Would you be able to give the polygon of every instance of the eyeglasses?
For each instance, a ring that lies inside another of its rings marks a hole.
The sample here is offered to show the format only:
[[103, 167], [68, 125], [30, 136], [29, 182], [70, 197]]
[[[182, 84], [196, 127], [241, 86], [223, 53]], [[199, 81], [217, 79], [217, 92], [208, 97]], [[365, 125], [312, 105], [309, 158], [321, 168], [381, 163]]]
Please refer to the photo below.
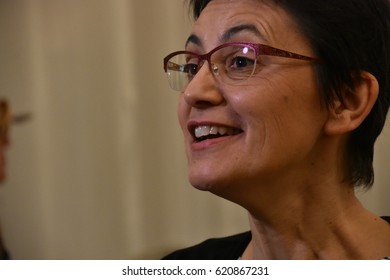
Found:
[[8, 136], [8, 131], [11, 123], [19, 123], [23, 122], [27, 120], [31, 117], [29, 113], [25, 113], [16, 115], [12, 115], [9, 103], [6, 100], [2, 99], [0, 101], [0, 141], [6, 141], [6, 140]]
[[215, 48], [208, 53], [200, 55], [196, 53], [187, 51], [180, 51], [174, 52], [164, 58], [164, 70], [167, 74], [169, 83], [172, 89], [178, 91], [183, 91], [202, 67], [205, 61], [208, 61], [209, 69], [213, 75], [225, 83], [231, 85], [238, 85], [242, 84], [254, 75], [260, 72], [264, 67], [265, 56], [273, 56], [307, 61], [313, 63], [322, 63], [324, 62], [320, 59], [298, 54], [261, 44], [236, 42], [223, 44]]

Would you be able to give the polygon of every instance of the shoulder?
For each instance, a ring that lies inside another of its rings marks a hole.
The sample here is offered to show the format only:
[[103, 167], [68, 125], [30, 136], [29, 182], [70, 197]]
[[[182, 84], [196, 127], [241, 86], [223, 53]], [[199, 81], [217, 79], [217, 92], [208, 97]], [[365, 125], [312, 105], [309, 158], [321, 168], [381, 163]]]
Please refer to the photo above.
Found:
[[249, 231], [231, 236], [220, 238], [215, 238], [209, 239], [201, 243], [194, 246], [176, 251], [164, 257], [163, 259], [168, 260], [221, 260], [238, 259], [241, 255], [249, 243], [251, 239], [251, 234]]

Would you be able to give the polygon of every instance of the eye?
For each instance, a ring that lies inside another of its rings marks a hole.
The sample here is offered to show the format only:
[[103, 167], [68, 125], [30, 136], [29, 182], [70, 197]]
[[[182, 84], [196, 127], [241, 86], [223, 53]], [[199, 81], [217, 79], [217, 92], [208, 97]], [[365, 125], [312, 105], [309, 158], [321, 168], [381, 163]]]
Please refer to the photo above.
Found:
[[249, 78], [254, 72], [257, 67], [258, 61], [256, 57], [255, 50], [249, 47], [245, 46], [237, 46], [239, 47], [234, 46], [232, 47], [230, 46], [221, 51], [221, 57], [225, 66], [224, 69], [227, 76], [232, 80], [243, 80]]
[[246, 57], [238, 56], [232, 59], [229, 66], [230, 68], [243, 69], [249, 67], [253, 68], [253, 66], [255, 63], [256, 62], [252, 59]]
[[198, 71], [198, 65], [193, 63], [191, 64], [187, 64], [188, 71], [189, 75], [193, 75], [192, 76], [196, 75], [196, 74]]
[[198, 70], [198, 59], [192, 56], [187, 56], [185, 60], [186, 60], [186, 64], [184, 66], [184, 70], [183, 72], [187, 73], [187, 74], [190, 79], [197, 74]]
[[197, 74], [198, 70], [198, 65], [193, 63], [188, 63], [184, 65], [183, 66], [181, 70], [182, 72], [187, 74], [188, 78], [191, 79]]

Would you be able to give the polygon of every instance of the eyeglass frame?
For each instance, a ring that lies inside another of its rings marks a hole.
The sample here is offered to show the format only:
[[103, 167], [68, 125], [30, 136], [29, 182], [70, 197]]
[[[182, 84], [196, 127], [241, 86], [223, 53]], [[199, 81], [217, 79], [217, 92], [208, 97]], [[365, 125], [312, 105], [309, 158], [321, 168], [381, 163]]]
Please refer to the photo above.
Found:
[[[198, 60], [198, 65], [204, 66], [201, 62], [208, 61], [210, 71], [214, 76], [215, 70], [211, 67], [213, 67], [213, 63], [211, 63], [211, 57], [214, 53], [223, 48], [231, 46], [237, 46], [250, 47], [255, 50], [255, 54], [256, 60], [260, 55], [264, 55], [280, 57], [306, 61], [319, 64], [324, 64], [324, 61], [322, 59], [299, 54], [292, 52], [273, 47], [263, 44], [258, 43], [238, 42], [233, 42], [229, 43], [222, 44], [213, 49], [209, 52], [205, 54], [196, 54], [198, 53], [183, 50], [174, 52], [166, 56], [163, 61], [164, 65], [164, 70], [168, 75], [168, 62], [174, 57], [181, 54], [187, 54], [196, 57]], [[248, 79], [252, 76], [256, 66], [254, 66], [254, 69], [251, 75], [246, 79]]]

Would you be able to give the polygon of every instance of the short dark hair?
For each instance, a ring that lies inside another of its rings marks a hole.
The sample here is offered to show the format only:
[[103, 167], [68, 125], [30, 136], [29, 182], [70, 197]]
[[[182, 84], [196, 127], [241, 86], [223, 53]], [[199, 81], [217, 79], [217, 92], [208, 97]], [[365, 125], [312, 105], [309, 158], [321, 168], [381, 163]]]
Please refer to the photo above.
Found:
[[[332, 106], [335, 99], [343, 100], [343, 90], [347, 88], [351, 89], [355, 87], [360, 72], [366, 71], [375, 76], [379, 84], [379, 93], [378, 98], [370, 113], [360, 126], [351, 132], [347, 148], [347, 159], [348, 169], [347, 180], [356, 186], [371, 187], [374, 181], [373, 161], [374, 149], [374, 144], [384, 126], [390, 102], [390, 0], [258, 0], [264, 2], [272, 2], [286, 10], [295, 20], [304, 36], [308, 39], [315, 54], [327, 63], [316, 66], [316, 73], [318, 78], [321, 94], [325, 103], [328, 107]], [[199, 17], [202, 11], [211, 0], [190, 0], [190, 8], [195, 19]]]

